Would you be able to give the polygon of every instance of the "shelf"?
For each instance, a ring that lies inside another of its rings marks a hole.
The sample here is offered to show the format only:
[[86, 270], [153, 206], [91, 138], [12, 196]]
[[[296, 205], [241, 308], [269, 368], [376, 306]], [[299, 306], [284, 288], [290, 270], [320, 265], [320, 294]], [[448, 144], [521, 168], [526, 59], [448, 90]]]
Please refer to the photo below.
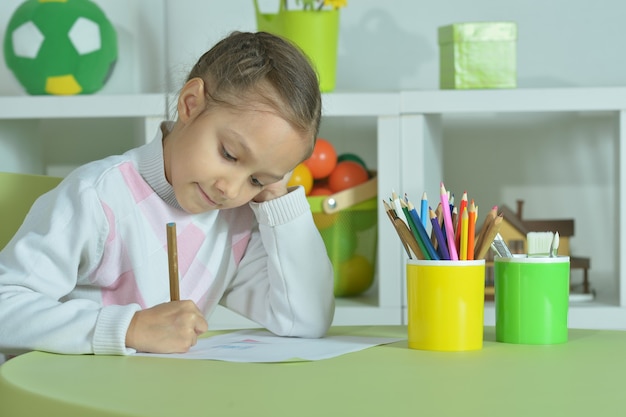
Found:
[[[578, 117], [585, 117], [589, 113], [607, 113], [607, 120], [614, 136], [616, 155], [614, 198], [616, 207], [622, 207], [626, 202], [626, 170], [620, 162], [626, 160], [626, 147], [622, 146], [626, 137], [626, 87], [595, 87], [591, 88], [571, 88], [472, 90], [404, 91], [400, 93], [402, 125], [401, 166], [402, 189], [411, 194], [419, 194], [430, 184], [436, 184], [438, 179], [443, 178], [443, 155], [442, 144], [445, 140], [443, 122], [447, 116], [463, 116], [454, 123], [465, 123], [471, 119], [493, 113], [541, 113], [547, 117], [555, 113], [570, 113]], [[615, 276], [617, 301], [612, 305], [595, 301], [570, 303], [569, 326], [575, 328], [626, 328], [626, 268], [623, 261], [626, 257], [626, 223], [618, 219], [616, 226], [616, 247]], [[485, 310], [485, 324], [494, 324], [495, 312], [492, 304], [487, 304]], [[591, 147], [595, 138], [592, 134], [589, 138]]]
[[156, 117], [163, 118], [166, 113], [166, 100], [164, 94], [95, 95], [65, 96], [0, 96], [0, 120], [21, 119], [86, 118], [111, 118]]
[[[443, 133], [440, 115], [459, 114], [469, 115], [508, 112], [617, 112], [617, 139], [621, 142], [626, 138], [622, 126], [626, 125], [626, 87], [603, 88], [568, 88], [546, 89], [407, 91], [397, 92], [335, 92], [322, 95], [323, 104], [322, 117], [363, 117], [376, 119], [378, 184], [378, 195], [385, 195], [392, 189], [400, 189], [412, 195], [418, 195], [430, 184], [437, 184], [442, 177], [441, 148]], [[0, 96], [0, 120], [27, 120], [17, 123], [25, 130], [29, 119], [131, 118], [142, 119], [146, 141], [152, 138], [158, 122], [167, 114], [168, 102], [172, 94], [99, 94], [87, 96]], [[385, 221], [385, 213], [379, 208], [379, 222], [377, 268], [377, 287], [371, 296], [338, 300], [333, 325], [390, 324], [405, 324], [404, 254], [395, 232]], [[607, 328], [626, 327], [626, 315], [622, 306], [590, 302], [570, 306], [570, 327]], [[212, 329], [259, 326], [219, 306], [209, 322]], [[626, 304], [626, 286], [621, 283], [626, 277], [621, 259], [626, 259], [626, 246], [620, 239], [617, 266], [619, 272], [618, 287], [620, 304]], [[626, 193], [621, 191], [626, 181], [626, 171], [619, 165], [617, 169], [616, 204], [620, 206], [626, 204]], [[485, 324], [493, 324], [494, 316], [493, 306], [486, 305]], [[626, 222], [619, 222], [618, 236], [626, 235]], [[619, 159], [626, 160], [626, 147], [619, 147]], [[13, 125], [7, 122], [9, 132]]]
[[626, 109], [626, 87], [600, 87], [596, 88], [575, 88], [488, 90], [444, 90], [422, 91], [408, 91], [400, 93], [401, 107], [401, 113], [407, 114], [475, 113], [506, 112], [551, 112], [617, 111]]
[[392, 92], [354, 93], [346, 92], [334, 92], [336, 93], [322, 94], [322, 101], [323, 105], [322, 112], [322, 116], [356, 116], [360, 117], [373, 116], [397, 116], [400, 111], [400, 94]]

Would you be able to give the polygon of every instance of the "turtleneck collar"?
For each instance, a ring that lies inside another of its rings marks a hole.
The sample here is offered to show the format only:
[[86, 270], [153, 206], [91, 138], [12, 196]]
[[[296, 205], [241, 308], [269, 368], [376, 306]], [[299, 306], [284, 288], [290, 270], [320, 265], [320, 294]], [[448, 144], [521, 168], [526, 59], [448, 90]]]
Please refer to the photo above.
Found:
[[149, 143], [137, 149], [138, 154], [137, 157], [138, 169], [140, 174], [157, 194], [162, 199], [168, 204], [174, 207], [182, 210], [176, 199], [173, 188], [168, 182], [166, 178], [164, 168], [163, 145], [164, 132], [171, 130], [175, 122], [163, 122], [157, 132], [154, 139]]

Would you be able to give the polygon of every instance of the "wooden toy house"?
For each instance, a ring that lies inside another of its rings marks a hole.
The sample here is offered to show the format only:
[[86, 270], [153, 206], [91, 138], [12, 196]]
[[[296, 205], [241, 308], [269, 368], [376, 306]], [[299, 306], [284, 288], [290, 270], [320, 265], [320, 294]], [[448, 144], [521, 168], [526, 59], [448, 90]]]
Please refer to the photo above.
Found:
[[[589, 285], [588, 270], [590, 267], [590, 258], [573, 256], [570, 252], [570, 238], [574, 236], [574, 219], [523, 220], [523, 200], [517, 200], [517, 209], [515, 212], [505, 205], [499, 206], [499, 210], [503, 215], [503, 221], [499, 232], [503, 239], [509, 247], [512, 253], [517, 254], [526, 253], [527, 242], [526, 241], [526, 236], [528, 232], [542, 232], [549, 231], [554, 232], [559, 231], [559, 242], [558, 255], [566, 256], [570, 256], [570, 270], [582, 270], [582, 284], [578, 285], [570, 284], [570, 292], [576, 292], [589, 295], [592, 291]], [[487, 299], [493, 299], [493, 269], [491, 259], [488, 259], [486, 271], [486, 289], [485, 293]]]

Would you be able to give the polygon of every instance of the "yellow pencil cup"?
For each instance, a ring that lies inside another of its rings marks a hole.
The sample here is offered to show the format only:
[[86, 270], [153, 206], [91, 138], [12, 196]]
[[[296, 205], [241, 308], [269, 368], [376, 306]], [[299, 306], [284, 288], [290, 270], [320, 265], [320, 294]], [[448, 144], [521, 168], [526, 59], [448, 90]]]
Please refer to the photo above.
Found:
[[485, 267], [485, 260], [461, 261], [439, 261], [409, 260], [406, 267], [408, 307], [408, 346], [412, 349], [440, 351], [464, 351], [481, 349], [483, 344]]

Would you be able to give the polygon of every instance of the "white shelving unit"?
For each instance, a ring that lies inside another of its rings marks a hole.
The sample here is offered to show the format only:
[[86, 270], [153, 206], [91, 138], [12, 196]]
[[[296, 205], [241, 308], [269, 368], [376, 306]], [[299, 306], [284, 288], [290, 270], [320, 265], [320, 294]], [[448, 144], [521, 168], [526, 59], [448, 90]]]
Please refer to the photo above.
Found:
[[[81, 138], [93, 135], [80, 121], [88, 119], [106, 123], [111, 126], [121, 125], [120, 121], [132, 131], [115, 134], [123, 134], [128, 140], [123, 147], [130, 149], [152, 139], [160, 122], [166, 117], [166, 100], [164, 94], [132, 94], [128, 95], [97, 95], [64, 97], [66, 96], [0, 96], [0, 141], [1, 157], [0, 169], [5, 170], [41, 174], [50, 173], [43, 150], [47, 141], [55, 141], [60, 134], [50, 131], [50, 124], [64, 119], [62, 134]], [[67, 170], [88, 161], [78, 161], [67, 165]], [[83, 143], [78, 146], [88, 148], [96, 144]], [[106, 131], [98, 134], [106, 136]], [[62, 175], [53, 171], [52, 175]], [[82, 126], [82, 131], [75, 128]]]
[[[408, 91], [400, 93], [402, 126], [401, 153], [401, 188], [410, 194], [417, 195], [423, 191], [427, 184], [438, 183], [443, 178], [441, 145], [442, 139], [442, 115], [453, 114], [476, 115], [491, 113], [564, 112], [587, 114], [591, 112], [609, 112], [616, 127], [617, 137], [618, 161], [626, 161], [626, 146], [621, 145], [626, 141], [626, 87], [598, 88], [519, 89], [503, 90], [482, 90]], [[569, 327], [588, 328], [626, 328], [626, 239], [626, 222], [622, 221], [618, 211], [616, 226], [617, 245], [618, 305], [595, 302], [570, 304]], [[616, 176], [615, 203], [618, 209], [626, 204], [626, 169], [618, 162]], [[493, 303], [487, 303], [485, 311], [485, 322], [492, 325], [496, 322]], [[402, 296], [404, 309], [406, 304]]]
[[[163, 0], [138, 0], [130, 3], [123, 0], [95, 1], [114, 26], [117, 34], [118, 58], [111, 76], [101, 90], [91, 95], [65, 96], [28, 96], [4, 63], [4, 58], [0, 59], [0, 169], [17, 172], [48, 173], [51, 164], [55, 175], [62, 174], [57, 170], [62, 166], [64, 172], [87, 161], [129, 149], [151, 139], [156, 131], [158, 121], [163, 119], [167, 113], [165, 96], [167, 63], [165, 56], [165, 5]], [[6, 28], [13, 13], [22, 4], [23, 0], [7, 0], [0, 3], [0, 27]], [[4, 42], [5, 32], [0, 32], [0, 41]], [[90, 138], [92, 143], [85, 143], [85, 138]]]
[[21, 120], [28, 120], [30, 124], [49, 119], [79, 119], [86, 118], [109, 119], [135, 119], [140, 129], [145, 142], [151, 140], [155, 134], [158, 123], [164, 119], [166, 114], [166, 100], [164, 94], [101, 95], [69, 96], [0, 96], [0, 135], [2, 131], [2, 121]]
[[[443, 174], [441, 159], [442, 115], [460, 113], [466, 114], [540, 112], [610, 112], [618, 127], [619, 143], [624, 142], [626, 119], [626, 88], [581, 88], [575, 89], [445, 91], [408, 91], [396, 93], [332, 93], [324, 95], [324, 118], [372, 118], [376, 119], [377, 160], [379, 196], [387, 196], [392, 189], [402, 190], [410, 195], [420, 195], [427, 184], [438, 183]], [[151, 139], [157, 124], [166, 114], [166, 94], [156, 93], [57, 97], [8, 96], [0, 97], [0, 147], [5, 136], [18, 134], [45, 120], [66, 119], [70, 122], [85, 118], [106, 119], [131, 118], [146, 140]], [[377, 270], [375, 288], [362, 297], [338, 299], [334, 325], [383, 324], [399, 324], [405, 322], [404, 263], [406, 258], [395, 232], [386, 221], [386, 215], [379, 206], [379, 232]], [[619, 305], [602, 304], [597, 302], [572, 305], [570, 311], [570, 327], [615, 328], [626, 327], [626, 285], [619, 285]], [[220, 307], [209, 321], [213, 328], [257, 327], [254, 323]], [[621, 190], [626, 181], [626, 170], [618, 165], [616, 194], [618, 206], [624, 206], [626, 193]], [[622, 260], [626, 258], [626, 244], [621, 237], [618, 243], [619, 284], [624, 281], [626, 273]], [[488, 303], [485, 312], [485, 323], [495, 324], [495, 312], [492, 304]], [[620, 221], [617, 227], [618, 236], [626, 236], [626, 223]], [[626, 147], [619, 146], [619, 160], [626, 160]], [[20, 124], [16, 134], [14, 123]]]
[[66, 96], [0, 96], [0, 120], [34, 119], [49, 119], [62, 118], [67, 119], [90, 118], [136, 118], [143, 119], [153, 117], [165, 117], [165, 98], [163, 94], [154, 93], [151, 94], [99, 95]]

